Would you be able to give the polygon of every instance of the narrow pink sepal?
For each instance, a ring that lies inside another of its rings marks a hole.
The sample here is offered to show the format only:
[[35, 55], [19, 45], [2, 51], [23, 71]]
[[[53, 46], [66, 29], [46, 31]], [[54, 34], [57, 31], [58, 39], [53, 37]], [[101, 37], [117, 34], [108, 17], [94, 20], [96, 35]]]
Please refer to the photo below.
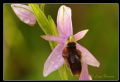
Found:
[[79, 32], [74, 35], [76, 41], [80, 40], [81, 39], [85, 36], [88, 31], [88, 29], [84, 30], [83, 30]]
[[92, 80], [91, 76], [89, 74], [88, 69], [88, 65], [86, 63], [82, 62], [82, 69], [79, 80]]
[[54, 49], [50, 55], [47, 59], [44, 65], [44, 68], [43, 73], [44, 77], [48, 76], [50, 73], [56, 70], [64, 64], [64, 60], [62, 56], [62, 52], [64, 47], [64, 45], [60, 44], [58, 44]]
[[73, 34], [72, 24], [71, 13], [71, 9], [68, 7], [64, 5], [63, 5], [59, 8], [57, 18], [57, 25], [58, 31], [60, 35], [60, 36], [68, 38], [69, 36]]
[[13, 10], [19, 19], [23, 22], [31, 26], [32, 26], [36, 23], [36, 19], [32, 11], [31, 7], [26, 5], [20, 4], [11, 4], [11, 6]]
[[60, 43], [64, 43], [66, 40], [61, 37], [57, 36], [47, 35], [42, 35], [41, 37], [46, 40], [50, 41], [54, 41]]
[[76, 44], [78, 50], [80, 50], [82, 54], [81, 53], [82, 57], [83, 62], [84, 62], [89, 65], [96, 66], [94, 67], [99, 67], [100, 65], [100, 64], [94, 56], [85, 48], [79, 44], [77, 42], [77, 46]]

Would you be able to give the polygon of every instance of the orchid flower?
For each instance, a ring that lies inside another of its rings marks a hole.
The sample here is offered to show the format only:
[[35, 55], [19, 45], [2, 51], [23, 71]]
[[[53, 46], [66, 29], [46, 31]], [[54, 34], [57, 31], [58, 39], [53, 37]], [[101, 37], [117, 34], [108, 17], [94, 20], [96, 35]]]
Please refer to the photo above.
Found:
[[23, 22], [31, 26], [35, 25], [36, 21], [36, 19], [32, 11], [31, 7], [26, 5], [20, 4], [11, 4], [11, 6], [13, 10], [19, 19]]
[[63, 51], [65, 47], [66, 47], [68, 42], [70, 42], [74, 41], [76, 44], [76, 49], [78, 49], [81, 53], [82, 57], [80, 61], [82, 62], [82, 67], [79, 79], [82, 80], [91, 80], [92, 78], [89, 73], [88, 70], [88, 65], [94, 66], [95, 67], [99, 67], [100, 64], [94, 56], [85, 48], [81, 45], [76, 42], [81, 39], [85, 36], [88, 31], [88, 29], [84, 30], [79, 32], [74, 35], [73, 34], [72, 20], [71, 15], [71, 9], [68, 7], [64, 5], [63, 5], [59, 8], [57, 18], [57, 31], [58, 29], [59, 36], [47, 35], [40, 36], [43, 38], [43, 39], [51, 41], [54, 41], [58, 43], [57, 45], [50, 54], [50, 55], [47, 59], [44, 65], [44, 68], [43, 73], [44, 77], [48, 76], [48, 75], [61, 67], [65, 62], [64, 58], [63, 57]]

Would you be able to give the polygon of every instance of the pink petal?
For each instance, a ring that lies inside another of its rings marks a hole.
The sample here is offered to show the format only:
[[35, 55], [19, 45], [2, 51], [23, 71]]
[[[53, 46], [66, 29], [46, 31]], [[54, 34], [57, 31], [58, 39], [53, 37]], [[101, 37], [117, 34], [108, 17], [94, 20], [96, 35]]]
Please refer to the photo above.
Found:
[[89, 74], [88, 69], [88, 65], [87, 64], [83, 62], [82, 65], [82, 70], [80, 76], [80, 78], [78, 79], [83, 80], [92, 80], [91, 76]]
[[32, 11], [31, 7], [27, 6], [28, 5], [18, 4], [11, 4], [11, 6], [13, 10], [20, 20], [25, 23], [31, 26], [32, 26], [36, 23], [36, 19]]
[[85, 36], [88, 31], [88, 29], [81, 31], [75, 34], [74, 36], [76, 41], [80, 40], [81, 39]]
[[57, 25], [60, 36], [62, 36], [68, 38], [69, 36], [73, 34], [72, 24], [71, 15], [71, 9], [68, 7], [64, 5], [63, 5], [59, 8], [57, 18]]
[[82, 56], [83, 62], [85, 62], [87, 64], [94, 66], [99, 67], [100, 64], [92, 54], [85, 48], [79, 44], [77, 42], [77, 46], [76, 44], [78, 50], [79, 50], [83, 53], [81, 54]]
[[66, 40], [62, 38], [57, 36], [48, 35], [45, 35], [41, 36], [41, 37], [46, 40], [53, 41], [60, 43], [64, 43]]
[[58, 44], [54, 49], [46, 61], [44, 65], [44, 69], [43, 74], [45, 77], [47, 76], [52, 72], [56, 70], [61, 66], [64, 64], [64, 60], [62, 56], [62, 52], [64, 47], [64, 45], [60, 44]]

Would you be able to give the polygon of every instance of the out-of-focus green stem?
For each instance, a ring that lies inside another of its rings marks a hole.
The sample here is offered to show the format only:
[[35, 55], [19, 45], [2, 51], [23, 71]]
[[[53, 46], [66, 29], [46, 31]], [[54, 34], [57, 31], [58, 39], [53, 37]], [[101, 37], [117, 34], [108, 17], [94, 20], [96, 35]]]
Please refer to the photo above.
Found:
[[[44, 5], [40, 4], [43, 6], [39, 7], [41, 6], [37, 4], [28, 4], [32, 9], [34, 14], [36, 17], [38, 23], [40, 27], [43, 31], [45, 34], [57, 35], [58, 33], [56, 26], [51, 16], [49, 14], [48, 18], [45, 16], [44, 11], [44, 7], [43, 9]], [[58, 69], [58, 70], [61, 80], [68, 80], [67, 74], [66, 71], [64, 64], [63, 67], [62, 65], [60, 69]], [[49, 42], [51, 49], [55, 49], [54, 48], [57, 44], [54, 42], [50, 42], [49, 40]]]
[[62, 80], [68, 80], [68, 78], [65, 66], [64, 65], [59, 69], [58, 70], [59, 74]]

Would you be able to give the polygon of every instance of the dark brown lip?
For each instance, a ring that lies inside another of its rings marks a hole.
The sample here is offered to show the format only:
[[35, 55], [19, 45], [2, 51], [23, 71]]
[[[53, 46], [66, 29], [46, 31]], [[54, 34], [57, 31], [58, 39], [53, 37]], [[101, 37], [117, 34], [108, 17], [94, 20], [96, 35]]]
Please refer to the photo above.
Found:
[[63, 53], [63, 57], [65, 60], [65, 61], [70, 69], [73, 75], [78, 76], [80, 75], [82, 67], [81, 60], [81, 52], [80, 51], [76, 49], [76, 43], [74, 42], [70, 42], [68, 43], [66, 48], [64, 48]]

